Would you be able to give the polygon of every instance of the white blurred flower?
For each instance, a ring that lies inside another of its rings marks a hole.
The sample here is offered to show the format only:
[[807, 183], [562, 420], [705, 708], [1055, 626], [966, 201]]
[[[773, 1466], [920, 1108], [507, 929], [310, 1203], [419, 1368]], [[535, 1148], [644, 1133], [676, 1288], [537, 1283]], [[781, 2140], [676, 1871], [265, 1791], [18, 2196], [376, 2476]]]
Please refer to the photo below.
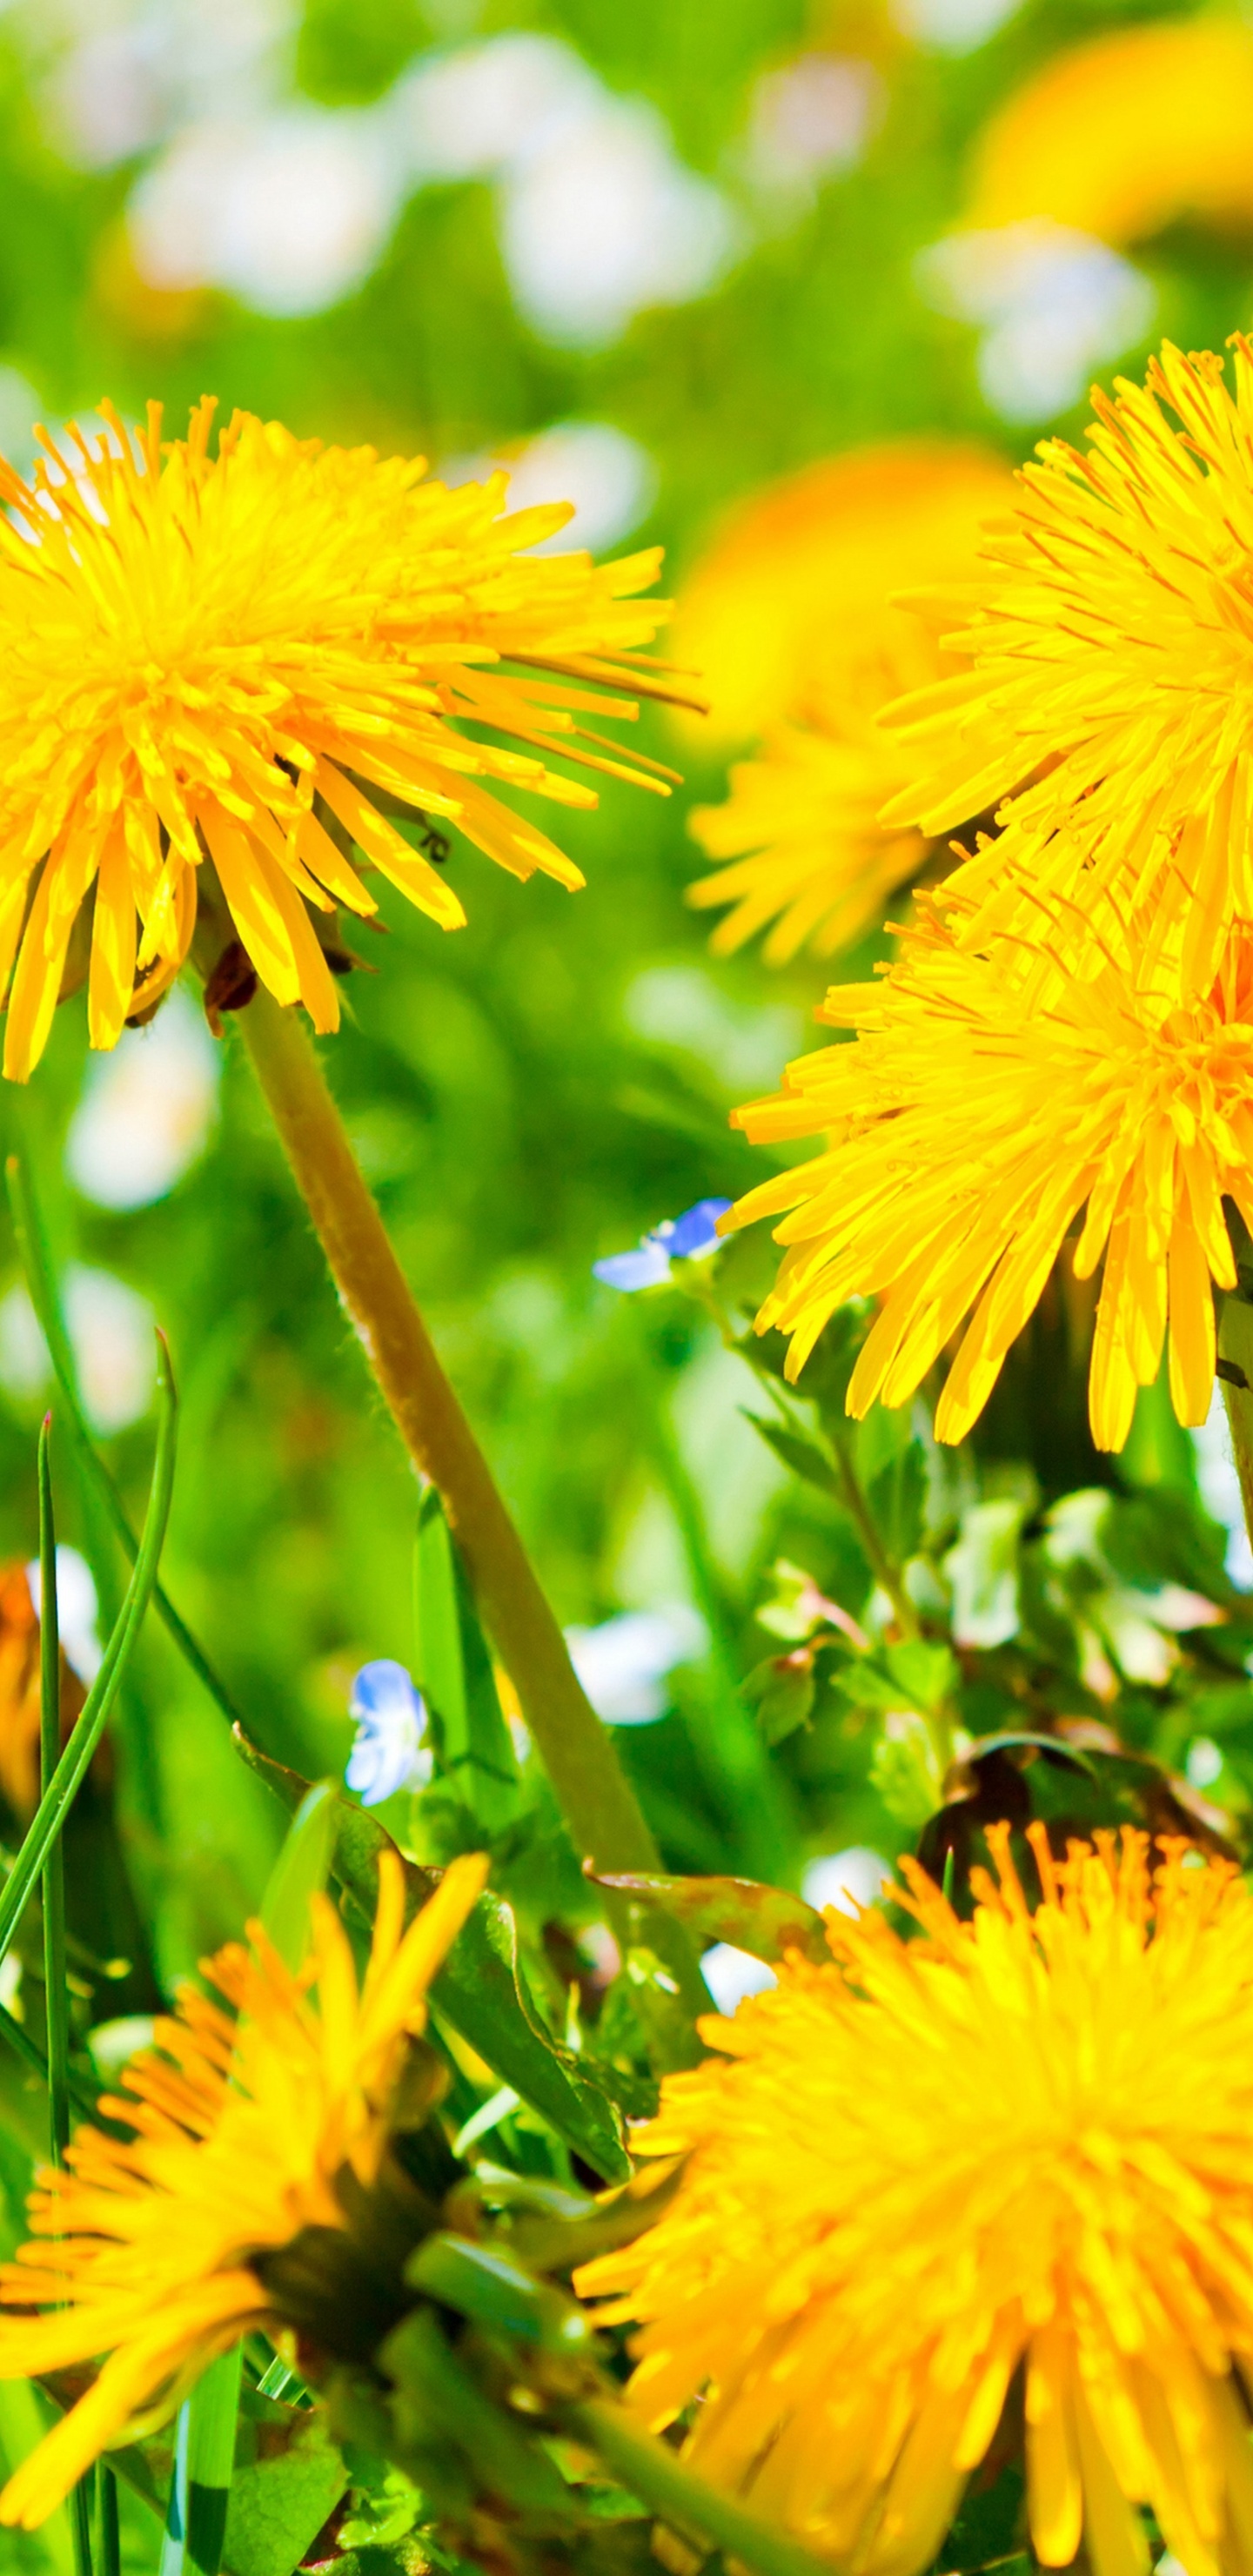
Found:
[[703, 1954], [700, 1962], [702, 1975], [719, 2012], [725, 2016], [733, 2015], [740, 2002], [754, 1994], [777, 1985], [776, 1973], [768, 1964], [727, 1943], [718, 1943]]
[[883, 82], [873, 65], [860, 58], [813, 50], [761, 76], [752, 91], [746, 157], [748, 176], [757, 186], [787, 194], [809, 194], [817, 181], [853, 166], [861, 155], [883, 103]]
[[670, 1703], [665, 1680], [675, 1666], [700, 1656], [708, 1642], [704, 1621], [687, 1605], [676, 1603], [655, 1611], [623, 1613], [593, 1628], [571, 1627], [565, 1634], [575, 1672], [596, 1713], [607, 1724], [646, 1724], [663, 1716]]
[[1026, 423], [1047, 420], [1081, 398], [1093, 370], [1143, 338], [1152, 323], [1157, 298], [1149, 280], [1107, 245], [1079, 231], [1042, 219], [1030, 219], [995, 229], [955, 234], [923, 251], [915, 266], [920, 290], [935, 308], [982, 327], [977, 368], [987, 402], [1007, 420]]
[[962, 55], [979, 47], [1018, 10], [1022, 0], [892, 0], [892, 14], [902, 31], [921, 44], [941, 52]]
[[149, 1409], [155, 1385], [155, 1316], [146, 1298], [106, 1271], [70, 1266], [65, 1283], [66, 1322], [77, 1363], [84, 1408], [93, 1427], [105, 1434], [123, 1429]]
[[365, 278], [391, 233], [404, 192], [375, 114], [293, 104], [248, 124], [203, 121], [187, 126], [137, 184], [127, 213], [136, 266], [150, 285], [165, 289], [217, 285], [265, 314], [287, 317], [316, 312], [342, 298]]
[[1223, 1757], [1220, 1747], [1211, 1739], [1203, 1736], [1194, 1739], [1188, 1750], [1185, 1763], [1186, 1777], [1193, 1788], [1203, 1791], [1214, 1784], [1223, 1769]]
[[571, 46], [552, 36], [516, 31], [475, 46], [425, 58], [403, 75], [388, 104], [396, 143], [405, 150], [414, 180], [443, 181], [494, 176], [547, 150], [567, 130], [595, 111], [604, 95], [600, 81]]
[[[148, 1301], [109, 1272], [71, 1265], [64, 1280], [65, 1319], [77, 1367], [84, 1406], [93, 1427], [106, 1435], [126, 1427], [148, 1410], [155, 1384], [154, 1316]], [[19, 1282], [0, 1301], [0, 1385], [19, 1400], [39, 1396], [52, 1380], [51, 1362], [26, 1289]]]
[[[56, 1598], [60, 1644], [71, 1667], [88, 1688], [94, 1682], [102, 1661], [102, 1649], [97, 1632], [98, 1600], [94, 1579], [84, 1557], [70, 1545], [56, 1545]], [[27, 1582], [36, 1616], [41, 1616], [42, 1586], [40, 1563], [36, 1558], [26, 1568]]]
[[1226, 1570], [1234, 1584], [1253, 1590], [1253, 1552], [1246, 1527], [1238, 1474], [1235, 1464], [1225, 1407], [1220, 1389], [1216, 1384], [1207, 1422], [1191, 1432], [1196, 1458], [1198, 1488], [1206, 1510], [1227, 1531]]
[[506, 174], [501, 185], [501, 233], [504, 258], [518, 306], [537, 331], [561, 344], [595, 346], [609, 342], [642, 308], [686, 301], [709, 287], [731, 258], [737, 243], [736, 221], [722, 192], [677, 161], [665, 121], [647, 101], [604, 97], [598, 107]]
[[892, 1878], [891, 1864], [870, 1847], [854, 1846], [816, 1859], [809, 1864], [802, 1879], [802, 1893], [807, 1903], [821, 1911], [828, 1907], [851, 1916], [880, 1897], [883, 1880]]
[[186, 994], [176, 988], [147, 1028], [124, 1032], [114, 1052], [94, 1059], [66, 1141], [66, 1168], [77, 1190], [98, 1204], [119, 1210], [148, 1204], [168, 1193], [206, 1144], [215, 1114], [221, 1057], [201, 1014]]
[[45, 108], [55, 141], [80, 167], [105, 168], [151, 147], [173, 128], [198, 116], [255, 112], [280, 92], [296, 7], [290, 0], [170, 0], [81, 0], [65, 8], [61, 12], [72, 21], [70, 39], [43, 90]]
[[657, 471], [645, 448], [624, 432], [605, 422], [568, 421], [545, 430], [519, 450], [455, 458], [440, 466], [440, 478], [451, 486], [484, 478], [501, 466], [509, 475], [508, 508], [518, 511], [559, 497], [574, 504], [574, 517], [568, 525], [530, 551], [541, 555], [581, 549], [597, 552], [615, 544], [646, 516], [656, 495]]

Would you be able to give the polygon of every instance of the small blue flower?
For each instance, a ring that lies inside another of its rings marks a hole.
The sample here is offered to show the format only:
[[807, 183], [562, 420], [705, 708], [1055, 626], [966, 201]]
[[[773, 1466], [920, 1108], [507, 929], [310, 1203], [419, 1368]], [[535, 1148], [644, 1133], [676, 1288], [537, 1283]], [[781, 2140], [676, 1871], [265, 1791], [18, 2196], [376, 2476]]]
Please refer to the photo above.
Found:
[[433, 1757], [422, 1741], [426, 1726], [426, 1707], [405, 1666], [386, 1657], [363, 1665], [354, 1679], [349, 1710], [358, 1727], [345, 1775], [347, 1786], [359, 1793], [365, 1806], [377, 1805], [403, 1787], [423, 1785], [430, 1775]]
[[705, 1259], [720, 1247], [716, 1221], [732, 1204], [725, 1197], [700, 1200], [674, 1220], [664, 1220], [642, 1238], [638, 1249], [607, 1257], [593, 1264], [593, 1276], [619, 1291], [632, 1292], [663, 1283], [670, 1275], [672, 1259]]

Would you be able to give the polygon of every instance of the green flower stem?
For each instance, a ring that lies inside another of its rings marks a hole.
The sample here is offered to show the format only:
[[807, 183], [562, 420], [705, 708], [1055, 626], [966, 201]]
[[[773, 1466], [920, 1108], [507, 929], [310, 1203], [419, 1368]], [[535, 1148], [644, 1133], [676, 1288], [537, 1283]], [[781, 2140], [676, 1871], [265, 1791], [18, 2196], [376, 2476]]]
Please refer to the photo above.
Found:
[[[294, 1010], [283, 1010], [261, 989], [238, 1017], [254, 1069], [348, 1314], [415, 1467], [438, 1488], [471, 1578], [478, 1604], [573, 1833], [577, 1849], [604, 1871], [651, 1871], [659, 1866], [655, 1843], [612, 1744], [575, 1677], [564, 1639], [414, 1301], [359, 1167], [309, 1038]], [[682, 1991], [695, 2010], [708, 2006], [691, 1951], [682, 1964]], [[667, 1964], [679, 1976], [680, 1960], [667, 1954]]]
[[830, 2563], [695, 2475], [671, 2448], [634, 2421], [623, 2405], [595, 2398], [570, 2407], [565, 2419], [572, 2433], [596, 2452], [624, 2486], [663, 2518], [714, 2541], [728, 2558], [741, 2561], [760, 2576], [831, 2576]]

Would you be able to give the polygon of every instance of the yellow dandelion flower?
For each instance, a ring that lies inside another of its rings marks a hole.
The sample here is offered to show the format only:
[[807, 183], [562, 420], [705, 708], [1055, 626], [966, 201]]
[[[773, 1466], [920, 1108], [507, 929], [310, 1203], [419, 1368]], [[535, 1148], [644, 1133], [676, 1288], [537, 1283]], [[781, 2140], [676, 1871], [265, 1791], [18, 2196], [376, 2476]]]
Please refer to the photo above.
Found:
[[876, 721], [883, 704], [941, 674], [945, 661], [921, 620], [888, 613], [894, 629], [846, 670], [829, 671], [813, 686], [792, 720], [771, 730], [754, 759], [733, 765], [727, 802], [693, 811], [689, 829], [709, 856], [727, 863], [688, 887], [688, 900], [697, 907], [733, 906], [709, 941], [715, 954], [730, 954], [771, 923], [762, 952], [769, 964], [785, 964], [806, 944], [825, 957], [845, 948], [881, 918], [885, 904], [900, 885], [919, 878], [933, 846], [916, 830], [885, 829], [877, 820], [883, 804], [908, 784], [910, 764], [899, 737], [884, 731]]
[[265, 2279], [265, 2260], [310, 2228], [345, 2229], [344, 2178], [367, 2187], [377, 2178], [387, 2141], [389, 2106], [410, 2037], [425, 2025], [425, 1990], [485, 1882], [486, 1862], [476, 1856], [453, 1861], [434, 1897], [404, 1932], [404, 1880], [396, 1855], [383, 1853], [373, 1951], [360, 1993], [348, 1941], [330, 1900], [314, 1898], [311, 1956], [300, 1976], [291, 1975], [255, 1923], [249, 1927], [251, 1949], [231, 1944], [205, 1970], [239, 2017], [233, 2019], [191, 1988], [183, 1990], [175, 2017], [157, 2022], [155, 2049], [133, 2059], [121, 2078], [125, 2094], [101, 2098], [102, 2113], [134, 2133], [130, 2143], [80, 2128], [68, 2151], [67, 2169], [41, 2171], [30, 2205], [33, 2238], [0, 2273], [0, 2303], [46, 2313], [0, 2319], [0, 2377], [27, 2377], [108, 2356], [92, 2386], [10, 2479], [0, 2498], [0, 2522], [32, 2529], [53, 2510], [102, 2449], [171, 2410], [202, 2370], [251, 2326], [281, 2321], [281, 2306]]
[[133, 435], [106, 406], [111, 442], [99, 453], [71, 429], [62, 458], [50, 441], [28, 484], [0, 463], [0, 496], [17, 518], [0, 517], [0, 983], [13, 969], [3, 1070], [24, 1080], [44, 1047], [75, 919], [92, 902], [89, 1025], [93, 1045], [110, 1047], [133, 1008], [149, 1006], [182, 965], [195, 927], [197, 873], [208, 856], [255, 972], [282, 1004], [302, 1000], [319, 1030], [338, 1024], [336, 989], [309, 911], [377, 909], [346, 851], [356, 842], [367, 860], [446, 930], [465, 916], [446, 878], [398, 832], [388, 808], [445, 820], [520, 879], [539, 869], [573, 888], [581, 874], [535, 825], [500, 803], [483, 782], [516, 786], [568, 805], [594, 805], [591, 789], [547, 767], [547, 753], [666, 791], [657, 764], [619, 760], [588, 718], [637, 712], [605, 692], [668, 693], [641, 653], [665, 612], [633, 596], [657, 577], [656, 550], [598, 570], [580, 553], [537, 558], [524, 552], [569, 518], [563, 504], [505, 515], [506, 477], [452, 489], [425, 478], [424, 462], [300, 441], [279, 425], [238, 413], [210, 451], [211, 401], [194, 411], [187, 438], [161, 445], [159, 406]]
[[1002, 837], [951, 881], [981, 902], [972, 937], [1015, 918], [1019, 882], [1057, 887], [1100, 923], [1106, 906], [1154, 905], [1163, 945], [1178, 938], [1178, 975], [1184, 994], [1208, 987], [1231, 919], [1253, 915], [1253, 633], [1253, 346], [1236, 339], [1233, 397], [1217, 356], [1186, 357], [1167, 344], [1142, 389], [1120, 380], [1113, 400], [1096, 392], [1088, 457], [1050, 440], [1026, 468], [1016, 516], [982, 548], [993, 569], [965, 601], [969, 622], [946, 641], [971, 667], [885, 712], [920, 763], [920, 782], [885, 807], [884, 822], [938, 834], [1002, 799]]
[[995, 111], [977, 143], [966, 221], [973, 226], [1000, 226], [1024, 219], [1051, 218], [1117, 245], [1145, 240], [1180, 218], [1197, 218], [1217, 225], [1246, 224], [1253, 213], [1253, 164], [1248, 147], [1253, 121], [1253, 33], [1239, 16], [1205, 15], [1122, 28], [1054, 56]]
[[979, 527], [990, 511], [1005, 511], [1011, 490], [1006, 468], [977, 445], [920, 438], [874, 445], [812, 465], [769, 486], [734, 509], [683, 588], [673, 646], [676, 662], [699, 672], [709, 718], [699, 728], [702, 748], [742, 743], [795, 714], [818, 672], [839, 674], [881, 640], [889, 644], [904, 625], [884, 605], [902, 586], [961, 579], [967, 571]]
[[1237, 1277], [1221, 1200], [1227, 1194], [1253, 1225], [1253, 939], [1234, 938], [1209, 994], [1184, 1006], [1173, 996], [1169, 971], [1152, 980], [1148, 941], [1132, 939], [1084, 979], [1063, 975], [1046, 932], [965, 950], [938, 924], [908, 936], [892, 972], [876, 983], [832, 989], [817, 1016], [859, 1033], [856, 1042], [816, 1050], [788, 1067], [782, 1094], [737, 1111], [736, 1120], [756, 1142], [824, 1134], [819, 1157], [776, 1176], [740, 1201], [725, 1225], [789, 1211], [775, 1236], [789, 1248], [757, 1322], [792, 1335], [787, 1372], [795, 1377], [834, 1308], [860, 1293], [882, 1301], [847, 1392], [850, 1413], [907, 1400], [967, 1317], [969, 1321], [936, 1410], [936, 1436], [959, 1441], [988, 1399], [1008, 1347], [1033, 1311], [1068, 1233], [1087, 1209], [1074, 1249], [1075, 1274], [1089, 1277], [1105, 1256], [1090, 1372], [1090, 1415], [1098, 1447], [1121, 1448], [1129, 1431], [1137, 1387], [1155, 1380], [1169, 1323], [1171, 1393], [1181, 1421], [1202, 1423], [1211, 1399], [1216, 1355], [1212, 1280], [1229, 1289]]
[[969, 2474], [986, 2456], [1021, 2367], [1031, 2544], [1044, 2566], [1069, 2565], [1083, 2540], [1095, 2576], [1148, 2576], [1144, 2504], [1190, 2576], [1247, 2576], [1253, 2551], [1253, 1903], [1232, 1866], [1166, 1843], [1154, 1869], [1145, 1835], [1101, 1836], [1055, 1863], [1040, 1825], [1030, 1831], [1044, 1896], [1030, 1913], [1002, 1825], [990, 1829], [1001, 1884], [978, 1873], [975, 1919], [963, 1923], [913, 1862], [903, 1862], [923, 1937], [903, 1941], [880, 1914], [827, 1915], [831, 1965], [788, 1958], [773, 1990], [702, 2026], [720, 2057], [664, 2081], [660, 2115], [640, 2141], [649, 2153], [688, 2158], [678, 2193], [650, 2233], [583, 2270], [581, 2291], [617, 2294], [610, 2314], [642, 2321], [630, 2402], [657, 2425], [701, 2398], [686, 2451], [693, 2465], [861, 2576], [915, 2576], [935, 2555]]

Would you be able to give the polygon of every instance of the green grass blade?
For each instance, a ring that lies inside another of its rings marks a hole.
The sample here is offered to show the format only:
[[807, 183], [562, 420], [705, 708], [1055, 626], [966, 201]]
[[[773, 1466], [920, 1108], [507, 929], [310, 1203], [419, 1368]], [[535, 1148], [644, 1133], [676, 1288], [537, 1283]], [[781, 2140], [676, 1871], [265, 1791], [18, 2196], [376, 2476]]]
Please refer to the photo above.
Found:
[[[65, 1323], [46, 1234], [25, 1147], [8, 1158], [6, 1172], [10, 1209], [28, 1292], [49, 1351], [58, 1388], [64, 1401], [63, 1424], [71, 1439], [81, 1469], [133, 1568], [140, 1548], [112, 1473], [96, 1448], [83, 1411], [74, 1358]], [[243, 1721], [241, 1710], [210, 1660], [158, 1582], [154, 1596], [155, 1606], [175, 1645], [230, 1724]]]
[[338, 1804], [337, 1783], [325, 1780], [310, 1787], [295, 1813], [268, 1882], [261, 1907], [261, 1922], [280, 1956], [293, 1972], [299, 1969], [308, 1949], [310, 1929], [309, 1898], [325, 1887], [335, 1852]]
[[234, 2457], [242, 2361], [240, 2345], [211, 2364], [180, 2411], [175, 2461], [159, 2576], [219, 2576]]
[[[48, 2062], [50, 2146], [53, 2164], [62, 2166], [70, 2135], [69, 2032], [63, 1847], [59, 1839], [50, 1845], [43, 1869], [45, 2004]], [[48, 1793], [60, 1754], [60, 1657], [55, 1525], [49, 1443], [51, 1416], [45, 1416], [38, 1443], [38, 1478], [40, 1590], [40, 1794]], [[67, 2500], [76, 2576], [92, 2576], [89, 2481], [81, 2479]]]
[[[59, 1839], [49, 1850], [43, 1873], [45, 2000], [50, 2106], [51, 2151], [54, 2163], [62, 2164], [70, 2133], [68, 1992], [66, 1966], [64, 1859]], [[47, 1793], [60, 1755], [60, 1660], [55, 1531], [49, 1448], [51, 1415], [41, 1425], [38, 1452], [39, 1548], [41, 1578], [40, 1627], [41, 1728], [40, 1735], [40, 1789]]]
[[122, 2576], [119, 2514], [117, 2480], [112, 2470], [101, 2461], [98, 2467], [100, 2558], [100, 2576]]
[[33, 1887], [60, 1832], [110, 1714], [152, 1596], [169, 1513], [175, 1463], [177, 1404], [167, 1346], [158, 1334], [158, 1430], [150, 1494], [143, 1535], [134, 1571], [98, 1674], [0, 1893], [0, 1959], [4, 1956]]

